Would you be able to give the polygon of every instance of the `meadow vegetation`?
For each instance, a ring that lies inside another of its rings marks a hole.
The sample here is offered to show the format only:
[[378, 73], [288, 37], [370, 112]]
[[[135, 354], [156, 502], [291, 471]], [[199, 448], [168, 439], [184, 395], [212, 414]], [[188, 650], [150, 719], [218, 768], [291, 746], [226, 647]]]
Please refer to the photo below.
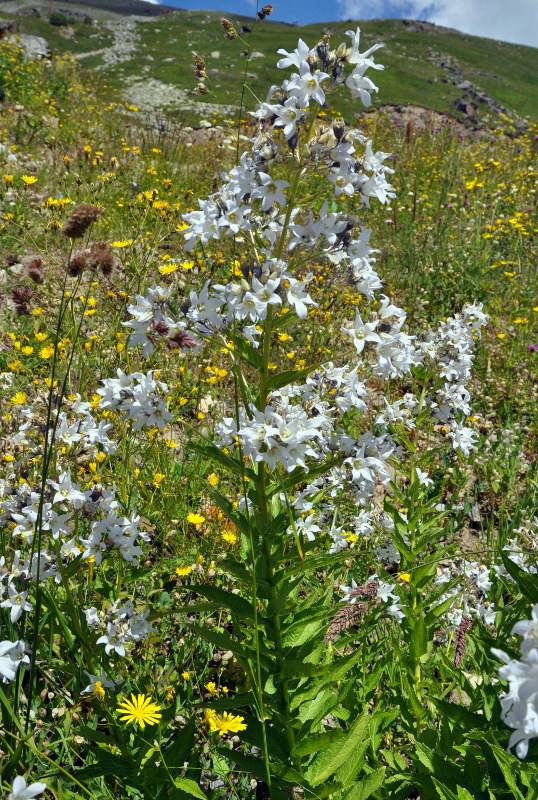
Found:
[[[0, 43], [3, 109], [0, 133], [1, 338], [0, 589], [0, 773], [5, 797], [91, 798], [333, 798], [340, 800], [530, 800], [538, 798], [538, 569], [536, 205], [537, 127], [500, 116], [476, 131], [441, 113], [403, 118], [389, 110], [342, 117], [350, 87], [365, 102], [374, 90], [363, 74], [374, 58], [343, 30], [329, 40], [302, 33], [308, 45], [283, 43], [269, 26], [265, 53], [285, 47], [279, 74], [290, 82], [254, 113], [200, 131], [175, 121], [140, 118], [115, 91], [67, 57], [27, 64], [17, 45]], [[218, 49], [244, 47], [215, 28]], [[196, 67], [202, 83], [208, 80], [203, 58]], [[373, 73], [385, 100], [384, 72]], [[232, 102], [240, 106], [240, 75]]]

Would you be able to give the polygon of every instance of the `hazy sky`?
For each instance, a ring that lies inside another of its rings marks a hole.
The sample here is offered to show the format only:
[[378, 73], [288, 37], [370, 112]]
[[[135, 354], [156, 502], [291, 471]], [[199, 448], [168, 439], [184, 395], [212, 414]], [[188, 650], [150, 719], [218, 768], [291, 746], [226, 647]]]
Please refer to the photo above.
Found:
[[[322, 0], [274, 0], [274, 19], [302, 24], [313, 22], [354, 19], [403, 18], [426, 20], [471, 34], [510, 42], [538, 47], [538, 0], [431, 0], [335, 0], [329, 3]], [[252, 16], [256, 9], [256, 0], [165, 0], [165, 4], [183, 8], [209, 8]]]

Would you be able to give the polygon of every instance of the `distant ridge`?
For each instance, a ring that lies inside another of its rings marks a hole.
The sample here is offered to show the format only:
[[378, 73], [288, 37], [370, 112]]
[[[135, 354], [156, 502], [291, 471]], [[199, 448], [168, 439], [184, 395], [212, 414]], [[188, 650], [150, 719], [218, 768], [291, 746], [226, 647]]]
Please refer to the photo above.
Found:
[[[153, 17], [157, 17], [172, 11], [181, 10], [176, 7], [169, 6], [162, 4], [149, 3], [144, 0], [58, 0], [56, 5], [64, 7], [68, 5], [79, 6], [81, 5], [115, 13], [122, 15], [135, 15]], [[32, 8], [32, 2], [21, 3], [21, 7]], [[7, 3], [13, 4], [12, 0], [0, 0], [0, 7]]]

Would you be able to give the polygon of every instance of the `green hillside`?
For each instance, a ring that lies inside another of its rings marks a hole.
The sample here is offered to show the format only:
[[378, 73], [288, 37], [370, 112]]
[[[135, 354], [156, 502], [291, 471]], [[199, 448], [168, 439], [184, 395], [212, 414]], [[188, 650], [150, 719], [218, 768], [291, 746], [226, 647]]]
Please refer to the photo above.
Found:
[[[245, 17], [229, 16], [240, 32], [244, 24], [253, 29], [243, 39], [227, 40], [219, 24], [220, 12], [175, 10], [167, 14], [141, 19], [141, 9], [162, 13], [165, 9], [135, 0], [126, 0], [115, 8], [125, 13], [131, 10], [138, 15], [136, 20], [112, 13], [105, 0], [93, 0], [91, 5], [57, 4], [59, 8], [75, 9], [92, 17], [93, 25], [74, 19], [64, 26], [52, 26], [48, 20], [48, 2], [37, 3], [42, 17], [20, 15], [25, 3], [0, 0], [0, 15], [16, 20], [20, 33], [32, 33], [45, 37], [54, 52], [72, 52], [85, 66], [99, 70], [106, 83], [119, 89], [130, 87], [126, 96], [144, 97], [145, 86], [151, 96], [157, 86], [163, 93], [170, 85], [182, 91], [159, 104], [178, 115], [191, 106], [205, 114], [220, 111], [210, 105], [197, 106], [197, 102], [229, 106], [239, 106], [243, 78], [246, 72], [248, 85], [245, 100], [248, 108], [265, 93], [267, 84], [281, 82], [282, 76], [276, 68], [277, 48], [294, 49], [299, 36], [312, 45], [327, 31], [337, 37], [358, 23], [344, 22], [295, 26], [269, 21], [257, 25]], [[489, 115], [496, 125], [503, 112], [517, 123], [525, 118], [538, 121], [538, 97], [535, 90], [538, 79], [537, 49], [472, 36], [426, 23], [416, 23], [400, 20], [372, 20], [360, 23], [364, 48], [382, 40], [386, 48], [377, 55], [386, 68], [381, 80], [382, 90], [373, 104], [416, 104], [458, 117], [467, 116], [473, 121], [482, 121]], [[211, 93], [201, 99], [194, 91], [196, 81], [191, 70], [191, 53], [194, 49], [205, 57]], [[350, 119], [361, 106], [334, 97], [334, 109]], [[251, 54], [249, 63], [244, 54], [248, 44]]]

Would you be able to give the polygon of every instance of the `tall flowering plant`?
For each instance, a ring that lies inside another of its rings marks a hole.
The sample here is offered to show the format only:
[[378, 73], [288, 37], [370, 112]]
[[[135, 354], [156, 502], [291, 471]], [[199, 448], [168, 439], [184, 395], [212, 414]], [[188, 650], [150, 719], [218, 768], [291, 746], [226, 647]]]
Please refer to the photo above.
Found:
[[[213, 701], [213, 708], [251, 707], [243, 739], [258, 750], [222, 752], [267, 785], [271, 797], [286, 796], [295, 785], [315, 796], [364, 797], [355, 788], [360, 775], [372, 793], [384, 780], [385, 769], [377, 754], [382, 732], [399, 713], [376, 702], [378, 665], [386, 660], [386, 637], [395, 622], [400, 632], [391, 637], [396, 651], [401, 634], [412, 644], [404, 682], [410, 694], [414, 734], [421, 735], [424, 713], [422, 666], [431, 651], [434, 628], [457, 600], [452, 584], [427, 590], [442, 552], [424, 565], [424, 557], [440, 538], [443, 516], [426, 467], [427, 455], [443, 436], [466, 456], [474, 446], [474, 433], [464, 423], [470, 411], [468, 390], [473, 346], [486, 319], [479, 305], [468, 305], [457, 315], [418, 337], [406, 332], [406, 313], [383, 294], [369, 231], [356, 215], [340, 210], [349, 199], [366, 212], [372, 202], [388, 203], [395, 195], [385, 152], [374, 152], [372, 140], [340, 121], [326, 122], [320, 115], [330, 91], [347, 90], [367, 106], [377, 88], [365, 72], [383, 69], [372, 57], [381, 44], [360, 53], [359, 30], [346, 32], [349, 40], [333, 48], [327, 35], [312, 49], [300, 39], [294, 52], [280, 51], [279, 69], [292, 71], [255, 111], [259, 129], [235, 167], [222, 174], [221, 186], [185, 217], [185, 250], [206, 249], [226, 238], [242, 253], [230, 283], [207, 283], [183, 302], [181, 316], [171, 314], [173, 290], [154, 287], [129, 306], [130, 343], [150, 356], [160, 338], [195, 348], [214, 338], [229, 356], [236, 394], [217, 425], [215, 440], [189, 444], [228, 472], [235, 489], [231, 497], [208, 484], [207, 493], [242, 535], [239, 556], [228, 556], [221, 566], [236, 582], [235, 590], [201, 585], [195, 590], [207, 601], [188, 610], [222, 610], [231, 622], [221, 630], [194, 623], [196, 634], [233, 654], [247, 675], [249, 693]], [[326, 263], [339, 290], [349, 284], [362, 299], [353, 319], [343, 321], [337, 333], [338, 347], [331, 361], [314, 361], [306, 338], [303, 367], [274, 373], [273, 350], [282, 336], [300, 343], [302, 329], [318, 308], [313, 263]], [[351, 586], [339, 585], [345, 604], [335, 613], [332, 597], [344, 567], [353, 566]], [[373, 539], [381, 531], [376, 553], [354, 549], [356, 541]], [[388, 581], [390, 565], [400, 564], [402, 578], [397, 584]], [[407, 389], [390, 400], [390, 386]], [[379, 401], [379, 384], [386, 384], [388, 396]]]

